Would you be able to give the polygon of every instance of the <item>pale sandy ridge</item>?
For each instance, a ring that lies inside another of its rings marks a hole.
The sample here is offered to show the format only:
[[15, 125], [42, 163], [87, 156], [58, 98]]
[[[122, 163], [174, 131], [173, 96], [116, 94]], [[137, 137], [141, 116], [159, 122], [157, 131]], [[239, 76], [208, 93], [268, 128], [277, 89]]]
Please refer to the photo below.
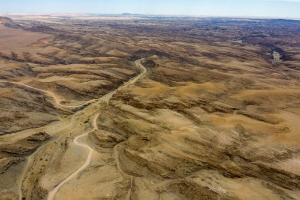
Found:
[[[89, 134], [89, 133], [98, 129], [97, 124], [97, 118], [99, 117], [100, 113], [98, 113], [93, 119], [92, 124], [94, 128], [92, 130], [85, 133], [79, 136], [78, 136], [74, 139], [74, 143], [77, 145], [88, 149], [89, 151], [87, 158], [84, 164], [69, 176], [65, 179], [50, 192], [49, 192], [47, 200], [52, 200], [54, 199], [56, 194], [63, 185], [74, 178], [83, 170], [87, 167], [88, 167], [91, 161], [93, 151], [94, 151], [91, 147], [85, 144], [79, 143], [77, 140]], [[117, 89], [107, 94], [100, 98], [100, 100], [106, 101], [108, 103], [109, 101], [115, 93], [121, 89], [125, 88], [132, 84], [133, 84], [143, 76], [147, 71], [147, 70], [141, 63], [142, 59], [135, 61], [136, 66], [140, 68], [142, 71], [139, 75], [131, 79]], [[118, 152], [116, 148], [114, 148], [115, 156], [116, 161], [118, 170], [125, 176], [130, 176], [126, 174], [125, 174], [120, 167], [119, 159], [118, 156]], [[126, 200], [129, 200], [131, 195], [131, 190], [133, 183], [133, 178], [131, 175], [131, 186], [126, 196]]]

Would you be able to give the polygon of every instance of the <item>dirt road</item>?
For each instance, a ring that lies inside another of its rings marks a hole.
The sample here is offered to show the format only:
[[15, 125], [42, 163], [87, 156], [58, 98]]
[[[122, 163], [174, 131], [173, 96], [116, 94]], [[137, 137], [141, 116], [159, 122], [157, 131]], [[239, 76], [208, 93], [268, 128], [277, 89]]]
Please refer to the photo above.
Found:
[[60, 103], [61, 101], [55, 94], [49, 91], [44, 90], [27, 85], [19, 82], [15, 82], [0, 80], [0, 83], [9, 83], [22, 86], [28, 88], [38, 91], [39, 91], [53, 98], [55, 102], [54, 102], [57, 107], [62, 108], [75, 108], [87, 105], [92, 103], [98, 100], [99, 99], [94, 99], [86, 102], [82, 104], [73, 106], [64, 105]]
[[[97, 124], [97, 118], [99, 117], [100, 113], [99, 113], [93, 118], [92, 125], [93, 125], [93, 129], [75, 138], [74, 141], [75, 144], [84, 148], [88, 149], [89, 152], [86, 160], [84, 164], [69, 176], [65, 179], [51, 191], [48, 195], [48, 200], [52, 200], [54, 199], [56, 194], [63, 185], [74, 178], [82, 171], [87, 167], [88, 167], [91, 161], [92, 155], [94, 150], [89, 146], [85, 144], [79, 143], [78, 140], [79, 139], [89, 134], [89, 133], [98, 129]], [[107, 94], [99, 99], [100, 100], [106, 101], [108, 103], [112, 96], [118, 91], [129, 86], [129, 85], [133, 84], [143, 76], [147, 71], [145, 67], [141, 64], [142, 59], [135, 61], [136, 66], [140, 68], [141, 69], [141, 73], [137, 76], [131, 79], [117, 89]], [[124, 173], [120, 167], [117, 148], [114, 149], [116, 162], [119, 170], [124, 176], [128, 176]], [[130, 188], [126, 197], [126, 199], [130, 199], [131, 192], [131, 188]], [[131, 178], [131, 187], [133, 182], [133, 177], [130, 176]]]
[[97, 118], [99, 117], [100, 113], [93, 118], [92, 124], [94, 128], [90, 131], [78, 136], [74, 139], [74, 143], [79, 146], [83, 147], [89, 150], [89, 152], [86, 160], [84, 164], [74, 172], [68, 177], [64, 180], [57, 186], [48, 194], [48, 200], [53, 200], [58, 190], [66, 183], [74, 178], [83, 170], [90, 164], [92, 156], [93, 151], [94, 151], [90, 146], [83, 144], [79, 143], [78, 140], [79, 139], [87, 135], [91, 132], [98, 129], [97, 124]]

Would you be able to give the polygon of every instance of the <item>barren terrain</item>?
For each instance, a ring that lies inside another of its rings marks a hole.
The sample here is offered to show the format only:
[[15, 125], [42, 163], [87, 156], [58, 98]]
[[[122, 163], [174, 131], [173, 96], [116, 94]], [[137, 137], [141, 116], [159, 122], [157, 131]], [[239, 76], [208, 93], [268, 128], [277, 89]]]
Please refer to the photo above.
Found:
[[300, 22], [295, 20], [170, 17], [127, 15], [15, 15], [0, 16], [0, 195], [0, 199], [54, 199], [58, 200], [73, 199], [160, 199], [164, 200], [191, 199], [289, 199], [300, 199], [300, 53]]

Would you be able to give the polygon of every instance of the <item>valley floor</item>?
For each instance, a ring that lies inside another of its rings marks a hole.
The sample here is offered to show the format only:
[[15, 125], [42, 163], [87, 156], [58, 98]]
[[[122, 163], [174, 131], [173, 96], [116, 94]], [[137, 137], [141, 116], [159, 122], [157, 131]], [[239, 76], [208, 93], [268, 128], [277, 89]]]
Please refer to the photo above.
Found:
[[131, 17], [77, 15], [79, 16], [65, 16], [12, 15], [0, 19], [0, 199], [56, 200], [75, 199], [124, 199], [128, 200], [149, 199], [175, 200], [180, 199], [263, 199], [289, 199], [300, 199], [300, 125], [300, 50], [300, 26], [297, 21], [282, 20], [197, 18], [135, 16]]

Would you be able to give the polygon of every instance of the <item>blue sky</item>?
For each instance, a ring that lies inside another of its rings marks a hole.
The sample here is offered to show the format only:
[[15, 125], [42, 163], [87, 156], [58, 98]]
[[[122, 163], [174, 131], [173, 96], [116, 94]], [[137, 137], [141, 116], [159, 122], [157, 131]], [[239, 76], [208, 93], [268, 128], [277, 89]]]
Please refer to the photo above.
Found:
[[128, 13], [143, 14], [153, 14], [176, 15], [187, 15], [210, 16], [260, 16], [258, 17], [300, 18], [300, 0], [0, 0], [0, 12], [4, 13], [83, 13], [117, 14], [128, 12]]

